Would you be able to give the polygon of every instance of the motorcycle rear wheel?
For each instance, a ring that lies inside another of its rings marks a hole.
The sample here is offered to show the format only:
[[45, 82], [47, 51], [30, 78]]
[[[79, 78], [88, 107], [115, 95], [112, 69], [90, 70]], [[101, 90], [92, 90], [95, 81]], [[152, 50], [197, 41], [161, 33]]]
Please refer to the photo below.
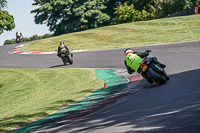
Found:
[[149, 77], [153, 80], [161, 85], [165, 84], [166, 83], [166, 79], [161, 75], [152, 70], [152, 68], [148, 68], [147, 72], [146, 72]]

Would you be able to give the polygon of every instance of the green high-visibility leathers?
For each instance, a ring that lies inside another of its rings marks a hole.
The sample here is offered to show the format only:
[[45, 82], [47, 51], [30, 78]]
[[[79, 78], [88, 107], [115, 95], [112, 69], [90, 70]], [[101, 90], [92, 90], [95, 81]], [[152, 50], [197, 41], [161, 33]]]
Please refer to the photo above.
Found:
[[126, 62], [127, 66], [132, 68], [133, 70], [137, 72], [138, 69], [140, 65], [144, 59], [141, 58], [136, 54], [131, 53], [127, 55], [126, 58]]

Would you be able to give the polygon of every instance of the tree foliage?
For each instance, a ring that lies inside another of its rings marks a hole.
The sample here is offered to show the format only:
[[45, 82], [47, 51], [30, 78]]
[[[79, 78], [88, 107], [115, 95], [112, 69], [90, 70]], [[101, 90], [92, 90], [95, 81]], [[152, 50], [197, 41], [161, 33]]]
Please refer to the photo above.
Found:
[[158, 18], [166, 16], [169, 14], [171, 14], [182, 10], [191, 8], [199, 5], [199, 0], [137, 0], [131, 1], [131, 0], [128, 2], [132, 1], [130, 2], [135, 5], [135, 9], [140, 10], [145, 10], [145, 11], [153, 13], [155, 18]]
[[0, 9], [2, 9], [6, 7], [7, 7], [7, 0], [0, 0]]
[[11, 15], [6, 11], [1, 10], [6, 7], [7, 7], [7, 0], [0, 0], [0, 34], [4, 33], [3, 32], [3, 30], [9, 31], [10, 30], [14, 29], [15, 27], [14, 19], [12, 15]]
[[141, 21], [141, 20], [143, 21], [151, 19], [152, 15], [144, 10], [141, 11], [135, 10], [134, 6], [132, 3], [129, 7], [125, 2], [124, 4], [120, 4], [119, 8], [115, 8], [116, 11], [113, 13], [117, 15], [115, 16], [114, 20], [114, 24], [122, 23], [127, 22]]
[[4, 30], [8, 31], [14, 29], [15, 27], [14, 19], [12, 15], [11, 15], [6, 11], [2, 11], [0, 8], [0, 34], [3, 33], [3, 29]]
[[92, 28], [104, 25], [109, 24], [110, 18], [107, 14], [103, 12], [106, 8], [104, 4], [104, 0], [33, 0], [36, 2], [32, 5], [39, 5], [40, 7], [30, 12], [32, 13], [36, 13], [35, 18], [35, 23], [37, 24], [41, 24], [46, 23], [49, 27], [50, 31], [54, 31], [56, 35], [81, 30], [81, 25], [87, 25], [88, 28]]

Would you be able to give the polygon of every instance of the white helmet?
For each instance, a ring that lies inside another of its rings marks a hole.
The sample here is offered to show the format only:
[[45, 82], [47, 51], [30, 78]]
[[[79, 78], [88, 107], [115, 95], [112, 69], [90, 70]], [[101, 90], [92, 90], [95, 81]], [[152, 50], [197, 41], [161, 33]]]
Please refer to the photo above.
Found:
[[127, 54], [133, 53], [133, 50], [130, 48], [126, 49], [124, 52], [125, 56], [129, 55]]

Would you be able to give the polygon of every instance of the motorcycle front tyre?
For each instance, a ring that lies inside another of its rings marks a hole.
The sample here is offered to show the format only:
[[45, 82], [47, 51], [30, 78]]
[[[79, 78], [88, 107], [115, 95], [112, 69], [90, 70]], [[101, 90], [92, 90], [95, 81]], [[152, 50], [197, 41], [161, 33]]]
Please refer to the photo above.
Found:
[[20, 38], [17, 38], [16, 41], [16, 43], [20, 43]]
[[73, 59], [68, 56], [70, 55], [66, 55], [66, 57], [70, 65], [74, 64], [73, 63]]
[[65, 58], [62, 58], [63, 64], [66, 65], [66, 63], [67, 63]]

